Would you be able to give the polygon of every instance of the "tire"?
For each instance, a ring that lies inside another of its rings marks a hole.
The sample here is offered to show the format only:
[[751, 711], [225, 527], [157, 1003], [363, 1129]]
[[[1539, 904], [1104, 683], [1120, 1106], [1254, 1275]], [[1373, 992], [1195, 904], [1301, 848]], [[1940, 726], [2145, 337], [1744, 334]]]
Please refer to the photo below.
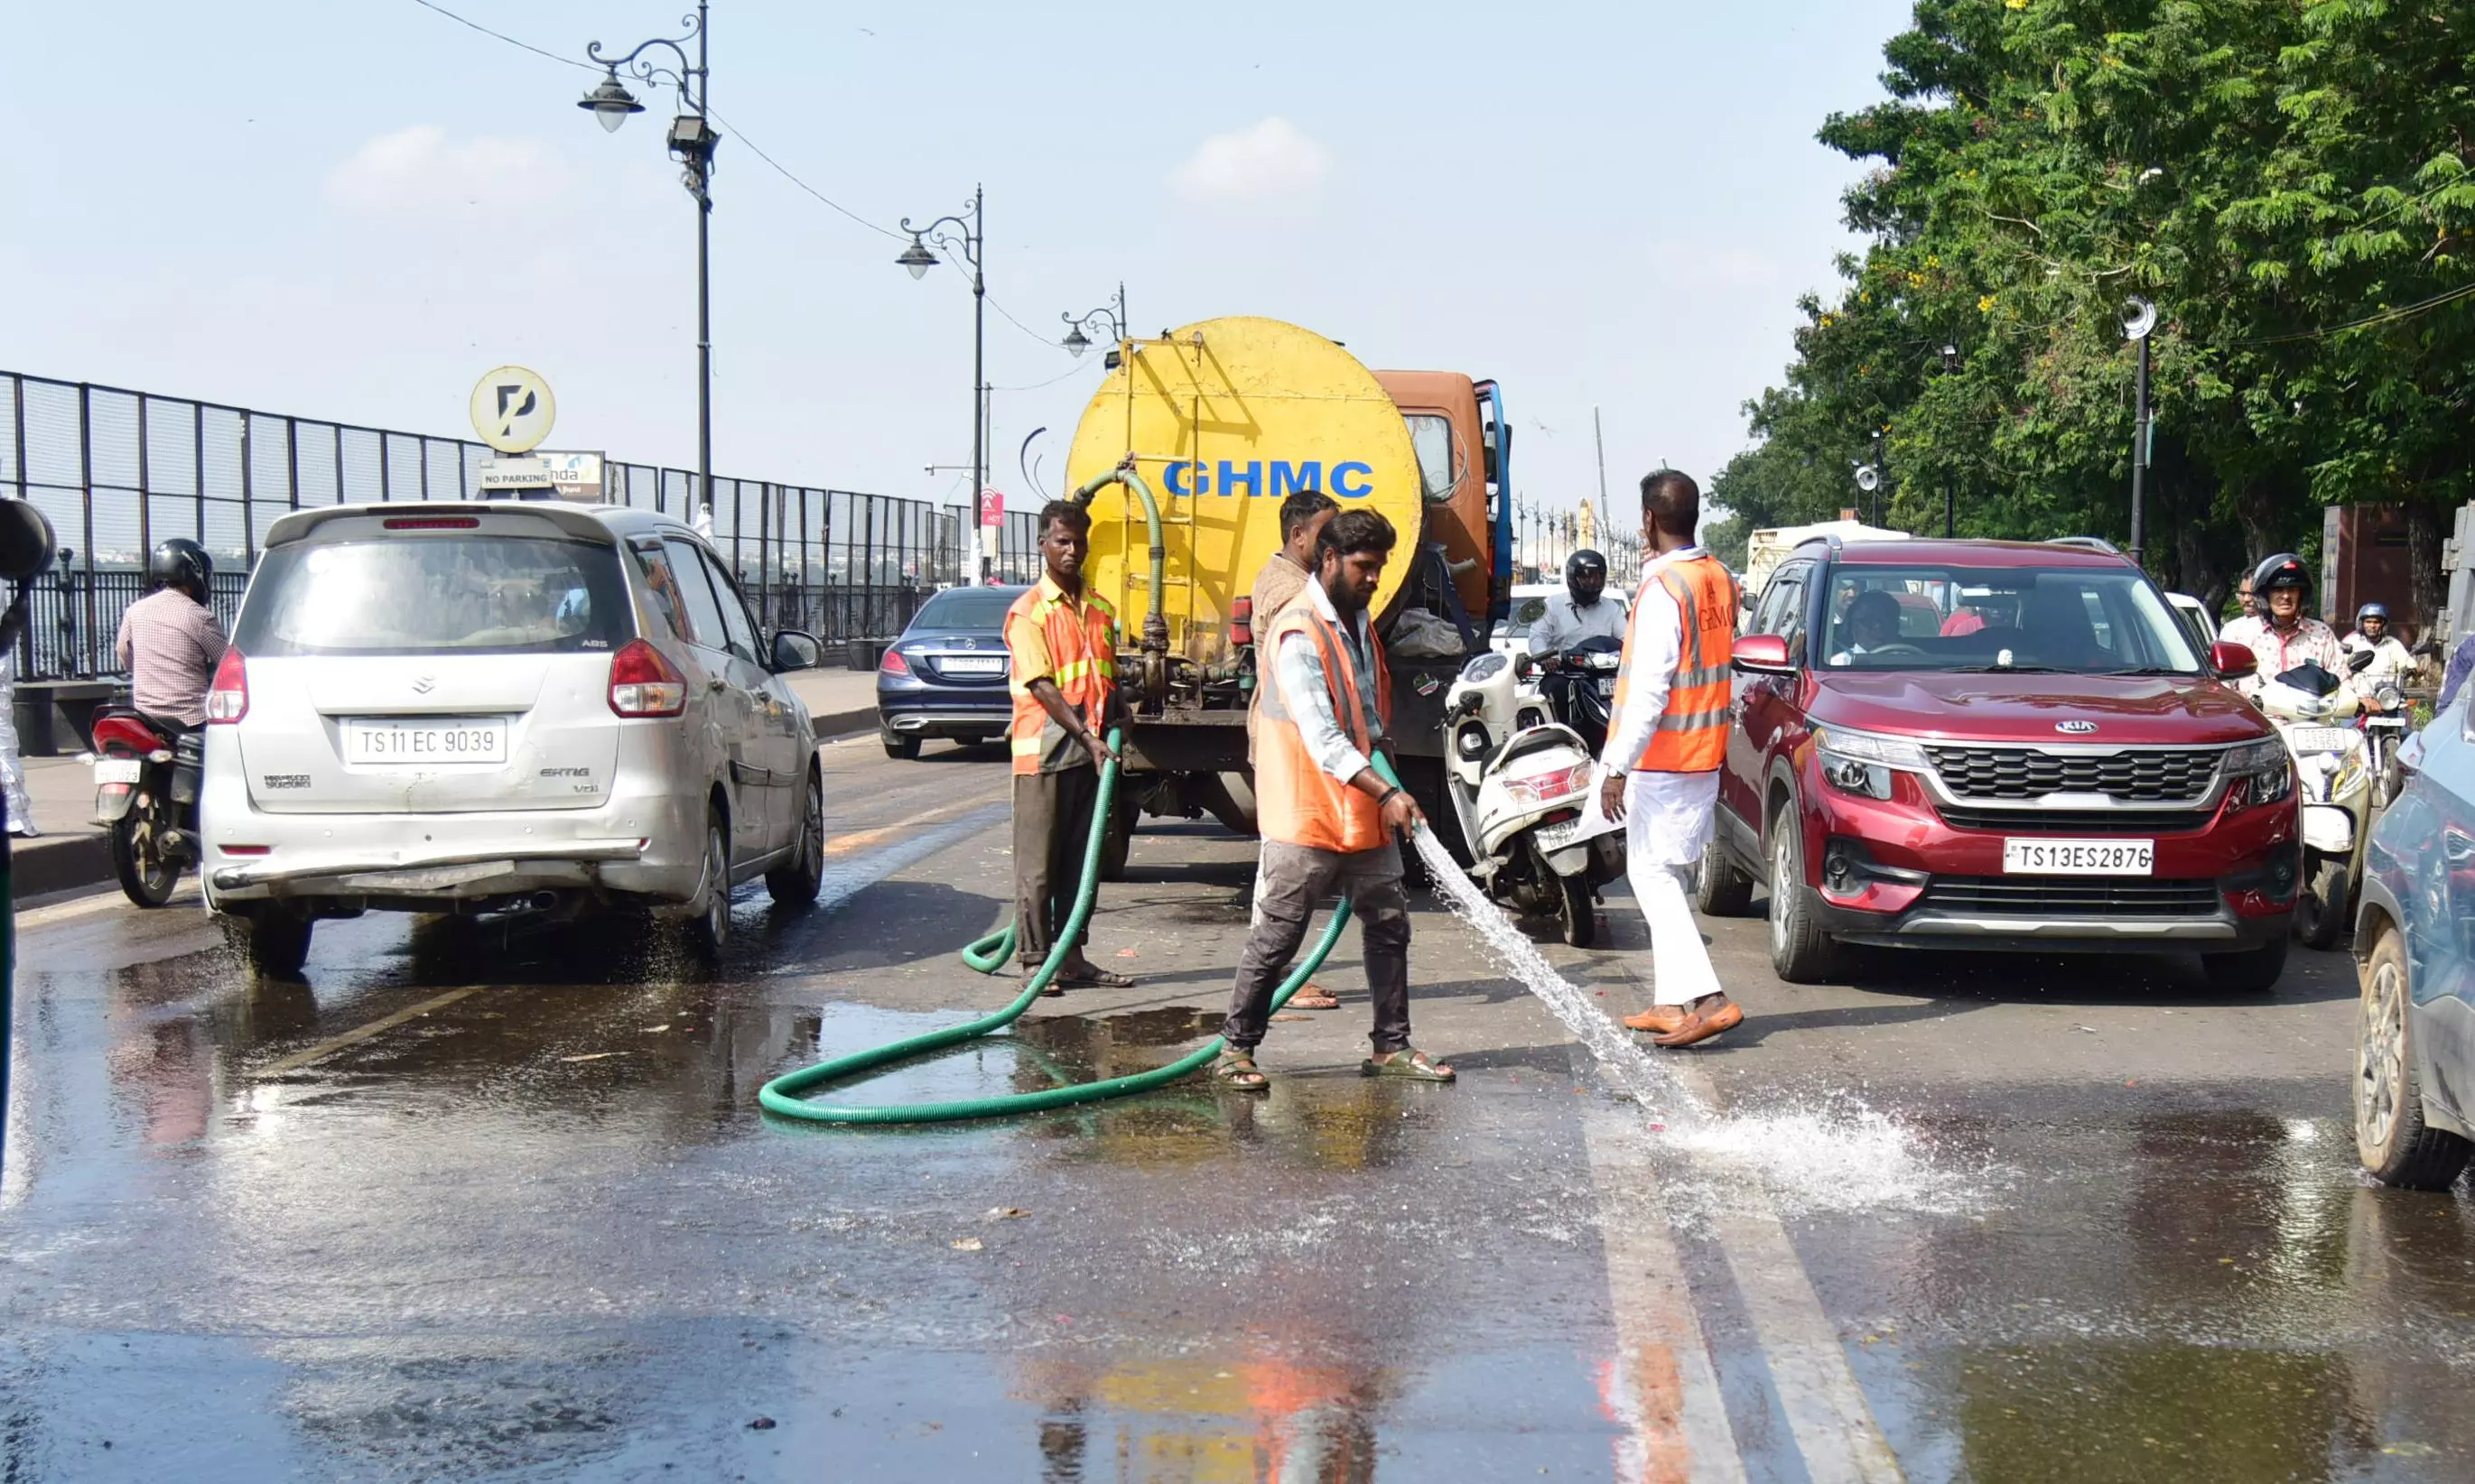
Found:
[[730, 921], [729, 844], [726, 823], [718, 812], [709, 815], [704, 859], [704, 881], [694, 914], [686, 924], [687, 943], [696, 956], [709, 964], [718, 963], [727, 948]]
[[313, 937], [314, 919], [271, 904], [248, 912], [221, 916], [227, 940], [259, 975], [282, 978], [298, 976], [305, 962]]
[[1800, 821], [1791, 803], [1777, 812], [1771, 823], [1771, 892], [1768, 913], [1773, 968], [1781, 980], [1791, 984], [1818, 984], [1836, 976], [1844, 954], [1813, 918], [1812, 893], [1803, 881]]
[[921, 740], [916, 736], [900, 736], [891, 733], [881, 733], [881, 742], [886, 755], [890, 758], [902, 761], [915, 761], [921, 755]]
[[1596, 936], [1596, 915], [1594, 894], [1585, 874], [1559, 878], [1559, 897], [1557, 918], [1562, 939], [1568, 945], [1585, 949], [1593, 945]]
[[2225, 992], [2255, 993], [2269, 989], [2281, 979], [2287, 961], [2290, 944], [2283, 937], [2251, 951], [2200, 955], [2204, 976], [2212, 987]]
[[2475, 1147], [2459, 1135], [2426, 1125], [2411, 1040], [2408, 968], [2399, 933], [2392, 927], [2383, 927], [2365, 964], [2358, 1025], [2354, 1107], [2357, 1152], [2365, 1170], [2385, 1184], [2429, 1190], [2444, 1189], [2454, 1182]]
[[824, 848], [821, 778], [813, 768], [807, 776], [801, 818], [796, 841], [796, 854], [791, 861], [769, 871], [764, 878], [771, 898], [777, 904], [791, 908], [814, 904], [820, 894]]
[[1122, 882], [1130, 852], [1132, 837], [1136, 830], [1138, 807], [1121, 803], [1113, 807], [1109, 823], [1104, 835], [1098, 867], [1100, 880], [1105, 883]]
[[2305, 885], [2295, 903], [2294, 923], [2296, 934], [2309, 948], [2326, 950], [2336, 942], [2344, 928], [2349, 868], [2347, 858], [2312, 857]]
[[[156, 841], [157, 832], [164, 828], [169, 812], [158, 804], [151, 804], [142, 811], [135, 807], [112, 826], [108, 839], [115, 872], [126, 897], [140, 908], [153, 909], [166, 906], [176, 890], [181, 871], [178, 863], [165, 859]], [[148, 830], [143, 843], [137, 837], [141, 824]]]
[[1706, 844], [1697, 869], [1695, 885], [1695, 905], [1703, 915], [1715, 917], [1738, 917], [1748, 914], [1755, 883], [1752, 875], [1742, 870], [1714, 839]]

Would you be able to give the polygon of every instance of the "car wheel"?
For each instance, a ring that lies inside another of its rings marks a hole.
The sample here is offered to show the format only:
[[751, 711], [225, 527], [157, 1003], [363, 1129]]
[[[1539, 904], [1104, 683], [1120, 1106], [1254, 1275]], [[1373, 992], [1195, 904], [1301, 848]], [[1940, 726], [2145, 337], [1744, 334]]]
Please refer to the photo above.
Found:
[[2326, 950], [2336, 942], [2343, 928], [2349, 862], [2343, 857], [2312, 856], [2305, 886], [2297, 900], [2294, 915], [2295, 932], [2307, 947]]
[[2354, 1111], [2358, 1155], [2365, 1168], [2383, 1183], [2420, 1189], [2443, 1189], [2454, 1181], [2475, 1148], [2459, 1135], [2427, 1126], [2412, 1050], [2408, 969], [2400, 937], [2394, 928], [2384, 926], [2365, 964], [2359, 1019]]
[[299, 975], [312, 941], [314, 918], [272, 904], [219, 917], [229, 944], [243, 956], [255, 971], [264, 976], [288, 977]]
[[889, 758], [905, 761], [917, 760], [921, 754], [921, 740], [916, 736], [898, 736], [890, 732], [881, 734], [881, 741], [885, 753]]
[[1742, 916], [1749, 911], [1755, 882], [1752, 876], [1736, 865], [1715, 839], [1705, 845], [1696, 872], [1695, 900], [1698, 910], [1706, 916], [1725, 917]]
[[1783, 807], [1772, 821], [1769, 932], [1774, 970], [1783, 981], [1793, 984], [1824, 983], [1837, 972], [1841, 957], [1840, 946], [1822, 931], [1813, 914], [1810, 889], [1804, 885], [1800, 826], [1793, 805]]
[[180, 864], [168, 858], [159, 837], [166, 824], [167, 811], [152, 804], [142, 810], [135, 808], [112, 825], [108, 842], [115, 871], [126, 896], [135, 904], [149, 909], [164, 907], [175, 893], [180, 874]]
[[2282, 976], [2288, 957], [2289, 941], [2281, 937], [2257, 949], [2242, 952], [2201, 955], [2201, 963], [2205, 977], [2212, 987], [2228, 992], [2249, 993], [2266, 991], [2274, 985]]
[[728, 839], [726, 824], [718, 813], [709, 815], [704, 855], [703, 881], [696, 913], [687, 924], [690, 947], [708, 963], [719, 961], [727, 946], [730, 922], [730, 892]]
[[807, 779], [803, 808], [793, 859], [768, 872], [764, 880], [772, 901], [785, 906], [803, 906], [815, 903], [821, 888], [824, 840], [821, 778], [812, 768]]

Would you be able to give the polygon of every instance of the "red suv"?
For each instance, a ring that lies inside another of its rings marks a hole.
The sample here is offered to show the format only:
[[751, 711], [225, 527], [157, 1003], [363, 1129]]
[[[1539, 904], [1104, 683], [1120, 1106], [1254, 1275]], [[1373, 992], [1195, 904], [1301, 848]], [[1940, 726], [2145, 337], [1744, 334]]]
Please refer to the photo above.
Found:
[[1831, 977], [1843, 944], [1988, 949], [2198, 952], [2209, 981], [2227, 989], [2266, 989], [2283, 969], [2300, 866], [2298, 812], [2289, 753], [2267, 720], [2223, 682], [2251, 669], [2249, 653], [2230, 645], [2200, 652], [2161, 594], [2136, 566], [2097, 541], [2040, 544], [1920, 540], [1847, 545], [1831, 538], [1795, 547], [1752, 604], [1733, 651], [1738, 724], [1729, 741], [1713, 843], [1702, 865], [1699, 898], [1708, 913], [1745, 912], [1756, 879], [1767, 880], [1774, 967], [1793, 984]]

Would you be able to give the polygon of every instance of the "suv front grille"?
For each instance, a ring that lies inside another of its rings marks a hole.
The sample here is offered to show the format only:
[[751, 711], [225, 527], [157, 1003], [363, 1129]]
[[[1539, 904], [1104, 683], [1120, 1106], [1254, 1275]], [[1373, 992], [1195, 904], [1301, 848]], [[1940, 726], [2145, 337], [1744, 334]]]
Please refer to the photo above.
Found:
[[2214, 881], [2129, 878], [1983, 877], [1946, 876], [1933, 879], [1918, 906], [1978, 915], [2044, 916], [2092, 914], [2129, 916], [2213, 916], [2218, 912], [2218, 888]]
[[2123, 803], [2190, 803], [2204, 797], [2213, 783], [2220, 756], [2220, 749], [2147, 749], [2094, 754], [2045, 751], [2028, 747], [1927, 745], [1924, 750], [1949, 794], [1973, 801], [2034, 799], [2055, 791], [2104, 794]]
[[2091, 811], [1986, 808], [1936, 804], [1938, 815], [1952, 828], [2022, 834], [2046, 834], [2097, 837], [2183, 833], [2202, 829], [2215, 817], [2211, 809], [2177, 810], [2168, 809]]

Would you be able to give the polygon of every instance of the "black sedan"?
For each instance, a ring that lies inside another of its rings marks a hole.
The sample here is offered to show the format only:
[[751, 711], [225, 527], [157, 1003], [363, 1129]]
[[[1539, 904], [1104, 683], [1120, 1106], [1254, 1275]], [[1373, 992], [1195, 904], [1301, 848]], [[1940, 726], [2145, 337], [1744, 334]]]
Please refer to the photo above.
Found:
[[877, 700], [881, 737], [887, 755], [900, 759], [918, 758], [924, 738], [945, 738], [967, 746], [1003, 736], [1010, 721], [1009, 663], [1002, 631], [1006, 614], [1024, 587], [952, 588], [932, 596], [883, 657], [877, 672]]

